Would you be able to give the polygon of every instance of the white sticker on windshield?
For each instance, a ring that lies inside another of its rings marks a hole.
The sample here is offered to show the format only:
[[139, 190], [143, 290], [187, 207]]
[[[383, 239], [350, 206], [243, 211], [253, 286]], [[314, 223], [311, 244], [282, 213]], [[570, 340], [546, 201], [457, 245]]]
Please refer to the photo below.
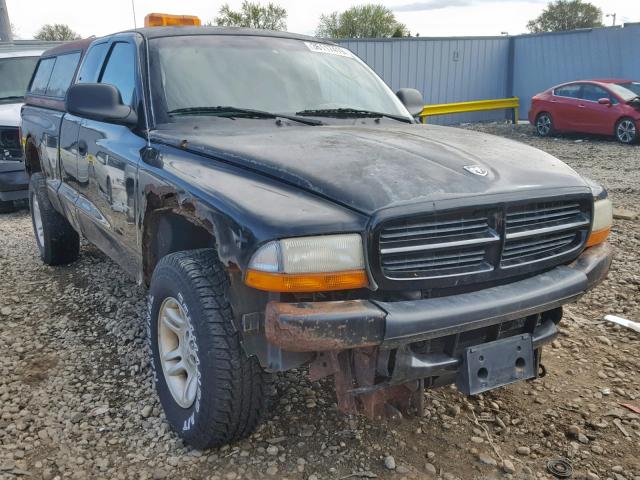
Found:
[[335, 45], [331, 45], [322, 43], [310, 42], [304, 42], [307, 47], [312, 51], [317, 53], [321, 53], [337, 55], [347, 57], [353, 57], [352, 52], [345, 48]]

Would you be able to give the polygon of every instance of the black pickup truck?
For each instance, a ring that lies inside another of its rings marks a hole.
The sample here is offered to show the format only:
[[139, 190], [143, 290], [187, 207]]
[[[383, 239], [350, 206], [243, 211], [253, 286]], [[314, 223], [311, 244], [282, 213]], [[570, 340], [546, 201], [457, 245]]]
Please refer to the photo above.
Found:
[[68, 264], [79, 256], [79, 235], [98, 246], [148, 289], [148, 332], [158, 393], [170, 425], [189, 443], [199, 448], [224, 444], [251, 433], [264, 410], [269, 374], [308, 365], [312, 379], [334, 376], [339, 409], [375, 417], [421, 407], [424, 388], [456, 383], [461, 391], [471, 395], [541, 374], [541, 348], [555, 337], [564, 304], [574, 301], [605, 278], [612, 258], [606, 239], [613, 219], [607, 192], [550, 155], [519, 143], [470, 131], [419, 124], [414, 118], [422, 109], [422, 97], [416, 90], [402, 89], [396, 95], [357, 57], [338, 45], [299, 35], [242, 29], [150, 27], [65, 46], [44, 54], [36, 70], [21, 114], [35, 238], [45, 264]]

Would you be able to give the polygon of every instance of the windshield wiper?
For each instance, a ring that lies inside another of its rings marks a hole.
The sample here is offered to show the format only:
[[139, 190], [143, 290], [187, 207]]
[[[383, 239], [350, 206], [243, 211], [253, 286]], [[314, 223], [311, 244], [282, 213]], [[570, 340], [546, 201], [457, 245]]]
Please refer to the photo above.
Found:
[[0, 97], [0, 100], [9, 100], [20, 99], [24, 99], [24, 96], [22, 95], [18, 96], [6, 96]]
[[312, 109], [296, 112], [296, 115], [307, 116], [319, 116], [341, 118], [379, 118], [384, 117], [407, 123], [415, 123], [410, 119], [403, 116], [353, 108], [334, 108], [330, 109]]
[[227, 106], [217, 106], [213, 107], [191, 107], [175, 109], [168, 112], [168, 114], [173, 116], [186, 115], [214, 115], [230, 117], [257, 118], [266, 118], [270, 119], [283, 118], [309, 125], [315, 126], [322, 125], [322, 122], [298, 117], [291, 115], [275, 113], [265, 111]]

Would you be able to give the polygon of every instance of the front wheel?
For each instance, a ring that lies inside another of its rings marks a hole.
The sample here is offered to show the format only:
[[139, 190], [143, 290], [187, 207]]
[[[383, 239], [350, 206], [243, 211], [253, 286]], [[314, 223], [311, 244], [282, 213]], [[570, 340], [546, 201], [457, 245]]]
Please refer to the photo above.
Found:
[[213, 249], [201, 249], [170, 254], [162, 258], [153, 273], [149, 292], [148, 329], [157, 391], [168, 421], [183, 440], [198, 449], [221, 446], [249, 435], [257, 426], [266, 404], [266, 388], [268, 379], [255, 357], [247, 357], [242, 348], [239, 334], [234, 327], [231, 307], [226, 296], [229, 284], [227, 276]]
[[630, 144], [635, 143], [638, 139], [638, 132], [634, 120], [630, 118], [621, 118], [617, 123], [615, 129], [615, 135], [618, 140], [619, 141], [624, 144]]
[[553, 121], [551, 116], [548, 112], [543, 112], [536, 117], [536, 122], [535, 126], [537, 134], [542, 137], [546, 137], [550, 136], [553, 132]]

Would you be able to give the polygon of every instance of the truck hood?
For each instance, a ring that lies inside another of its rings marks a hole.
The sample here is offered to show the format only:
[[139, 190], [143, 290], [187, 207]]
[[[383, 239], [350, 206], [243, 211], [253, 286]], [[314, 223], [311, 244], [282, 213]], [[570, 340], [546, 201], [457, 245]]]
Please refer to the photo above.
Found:
[[4, 104], [0, 103], [0, 126], [5, 126], [16, 127], [20, 125], [20, 114], [22, 103], [10, 103]]
[[[421, 125], [338, 126], [259, 128], [240, 128], [243, 124], [239, 121], [233, 130], [218, 123], [212, 126], [202, 123], [174, 124], [152, 132], [152, 140], [208, 156], [279, 179], [361, 212], [370, 214], [380, 209], [407, 204], [502, 193], [514, 193], [542, 189], [569, 187], [586, 187], [586, 183], [575, 171], [553, 156], [518, 142], [490, 135], [457, 128]], [[487, 172], [483, 177], [464, 168], [476, 166]], [[191, 179], [197, 183], [204, 180]]]

